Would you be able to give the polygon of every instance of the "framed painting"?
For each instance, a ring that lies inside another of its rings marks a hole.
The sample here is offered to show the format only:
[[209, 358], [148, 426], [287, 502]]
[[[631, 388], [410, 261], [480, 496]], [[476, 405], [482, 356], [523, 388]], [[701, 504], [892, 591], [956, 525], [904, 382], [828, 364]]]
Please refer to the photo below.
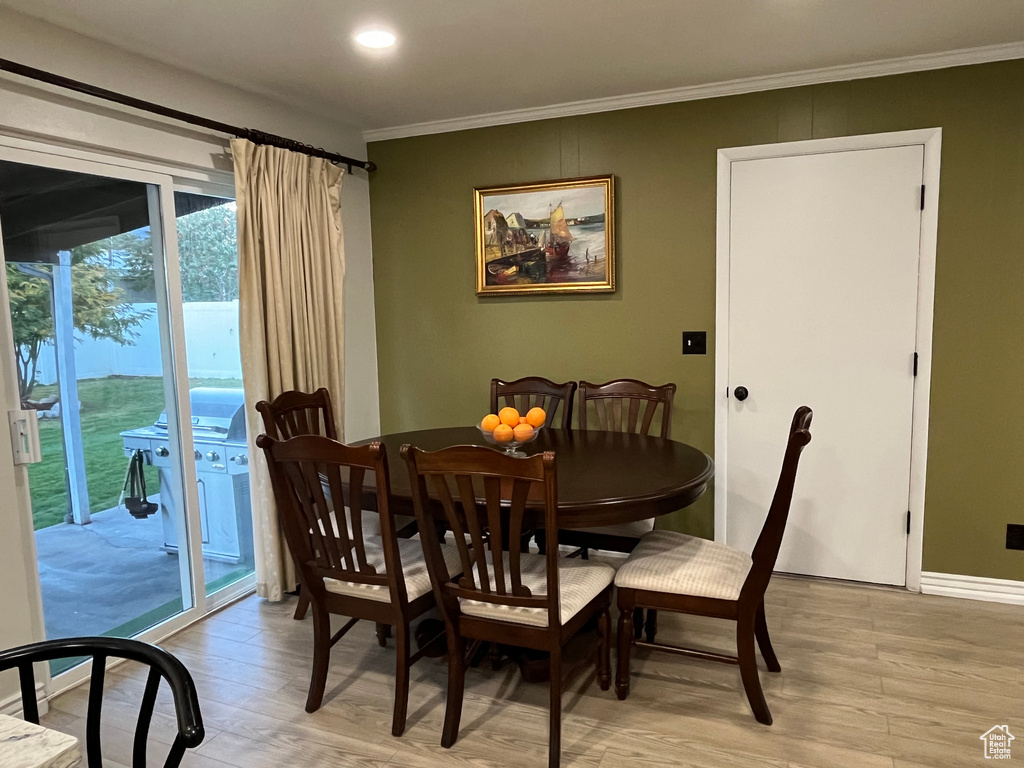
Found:
[[613, 176], [609, 175], [507, 186], [474, 189], [477, 294], [483, 296], [592, 292], [608, 293], [615, 290], [614, 194]]

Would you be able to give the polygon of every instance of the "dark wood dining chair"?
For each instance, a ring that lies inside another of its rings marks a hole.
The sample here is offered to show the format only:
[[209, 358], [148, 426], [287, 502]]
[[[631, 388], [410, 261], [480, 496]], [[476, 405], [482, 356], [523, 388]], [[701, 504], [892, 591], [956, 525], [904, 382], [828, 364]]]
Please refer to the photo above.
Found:
[[178, 768], [187, 749], [194, 749], [204, 741], [205, 734], [197, 692], [192, 677], [181, 661], [163, 649], [138, 640], [108, 637], [79, 637], [45, 641], [0, 652], [0, 672], [17, 668], [19, 673], [22, 708], [26, 722], [40, 724], [33, 664], [61, 659], [90, 658], [92, 665], [86, 716], [85, 765], [89, 768], [104, 768], [101, 745], [101, 719], [106, 663], [108, 659], [126, 659], [140, 663], [149, 668], [136, 723], [132, 753], [132, 768], [146, 768], [150, 727], [161, 682], [166, 682], [171, 692], [177, 731], [163, 763], [164, 768]]
[[[614, 572], [610, 566], [559, 557], [556, 547], [543, 556], [531, 553], [523, 547], [522, 534], [534, 515], [526, 509], [528, 495], [543, 502], [543, 525], [553, 536], [557, 530], [557, 489], [554, 452], [516, 459], [486, 447], [458, 446], [428, 453], [407, 445], [401, 449], [408, 466], [424, 552], [447, 632], [449, 669], [447, 703], [441, 745], [449, 749], [458, 738], [467, 661], [467, 639], [545, 651], [550, 654], [550, 694], [549, 767], [559, 766], [563, 646], [596, 616], [598, 621], [597, 680], [603, 691], [610, 687], [609, 610]], [[454, 535], [461, 562], [462, 577], [452, 582], [445, 578], [445, 562], [439, 537], [430, 521], [438, 505]], [[484, 525], [489, 531], [489, 542], [483, 539]]]
[[[653, 386], [634, 379], [623, 379], [596, 385], [582, 380], [578, 389], [578, 427], [582, 430], [591, 429], [634, 433], [648, 436], [657, 421], [657, 434], [664, 438], [669, 438], [673, 403], [676, 385], [671, 383], [661, 386]], [[654, 528], [653, 520], [649, 519], [625, 524], [560, 532], [559, 539], [561, 544], [579, 547], [585, 560], [590, 549], [630, 553], [642, 535]]]
[[294, 390], [284, 392], [271, 401], [259, 401], [255, 407], [262, 417], [266, 434], [276, 440], [284, 440], [301, 435], [321, 435], [337, 441], [337, 430], [331, 397], [328, 389], [320, 387], [313, 394]]
[[[570, 429], [574, 396], [578, 385], [573, 381], [559, 384], [542, 377], [526, 377], [509, 382], [496, 378], [491, 379], [490, 398], [490, 411], [496, 414], [500, 408], [508, 406], [515, 407], [523, 417], [533, 407], [542, 407], [547, 415], [546, 426], [557, 426], [563, 429]], [[560, 408], [562, 412], [561, 420], [557, 419]]]
[[[630, 689], [629, 660], [631, 645], [738, 665], [746, 695], [756, 720], [770, 726], [772, 718], [761, 688], [754, 647], [755, 638], [769, 671], [779, 673], [781, 668], [771, 644], [765, 617], [764, 597], [781, 545], [791, 504], [798, 464], [802, 450], [811, 440], [810, 426], [813, 414], [810, 408], [801, 405], [794, 414], [777, 487], [766, 519], [751, 555], [718, 543], [669, 531], [655, 531], [645, 535], [615, 576], [619, 612], [616, 690], [619, 699], [625, 699]], [[642, 607], [732, 620], [737, 622], [737, 656], [733, 656], [656, 643], [650, 635], [646, 642], [632, 638], [634, 610]]]
[[[325, 688], [331, 648], [361, 619], [394, 626], [396, 641], [396, 676], [392, 734], [399, 737], [405, 729], [410, 667], [423, 653], [410, 654], [410, 622], [436, 605], [420, 542], [397, 537], [390, 511], [389, 471], [385, 447], [377, 442], [355, 448], [321, 436], [299, 436], [280, 442], [263, 433], [256, 442], [265, 453], [284, 534], [300, 568], [304, 586], [310, 596], [314, 623], [314, 658], [305, 711], [312, 712], [320, 708]], [[368, 535], [363, 525], [363, 484], [367, 470], [373, 472], [380, 535]], [[451, 575], [460, 573], [459, 554], [455, 547], [438, 547], [438, 571]], [[352, 617], [335, 635], [331, 635], [330, 614]], [[344, 499], [345, 504], [330, 503], [325, 487], [333, 500]]]
[[[271, 401], [259, 401], [255, 407], [262, 417], [265, 434], [276, 440], [288, 439], [301, 435], [320, 435], [337, 440], [337, 429], [329, 390], [321, 387], [313, 393], [292, 390], [284, 392]], [[308, 593], [303, 590], [300, 582], [298, 586], [298, 600], [293, 618], [300, 620], [305, 618], [310, 602]], [[378, 640], [386, 643], [386, 631], [379, 627]]]

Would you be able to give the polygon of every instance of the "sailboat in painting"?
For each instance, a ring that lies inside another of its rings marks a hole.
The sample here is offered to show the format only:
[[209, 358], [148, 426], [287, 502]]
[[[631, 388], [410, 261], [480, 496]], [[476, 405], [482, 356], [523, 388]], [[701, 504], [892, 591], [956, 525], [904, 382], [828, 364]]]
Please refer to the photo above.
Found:
[[568, 254], [571, 243], [575, 239], [571, 233], [565, 218], [561, 201], [550, 215], [549, 228], [545, 241], [545, 251], [549, 259], [556, 258], [565, 258]]

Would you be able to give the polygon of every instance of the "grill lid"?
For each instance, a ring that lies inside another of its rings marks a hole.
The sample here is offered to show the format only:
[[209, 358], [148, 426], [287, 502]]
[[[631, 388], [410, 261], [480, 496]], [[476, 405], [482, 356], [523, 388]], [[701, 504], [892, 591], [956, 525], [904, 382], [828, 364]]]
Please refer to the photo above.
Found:
[[[190, 390], [193, 432], [204, 432], [209, 436], [219, 437], [225, 440], [245, 441], [246, 436], [244, 390], [240, 388], [225, 388], [197, 387]], [[154, 426], [166, 431], [168, 427], [167, 411], [163, 411]]]

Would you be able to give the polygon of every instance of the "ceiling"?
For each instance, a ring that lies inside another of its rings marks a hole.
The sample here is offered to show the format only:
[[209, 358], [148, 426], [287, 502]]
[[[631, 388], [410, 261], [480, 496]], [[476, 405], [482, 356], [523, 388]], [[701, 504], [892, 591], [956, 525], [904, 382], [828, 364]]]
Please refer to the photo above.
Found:
[[[0, 4], [145, 56], [369, 130], [786, 73], [1024, 41], [1024, 0], [628, 0], [332, 0], [255, 3], [245, 0], [0, 0]], [[375, 55], [357, 49], [351, 38], [356, 28], [381, 24], [398, 34], [396, 48]]]

